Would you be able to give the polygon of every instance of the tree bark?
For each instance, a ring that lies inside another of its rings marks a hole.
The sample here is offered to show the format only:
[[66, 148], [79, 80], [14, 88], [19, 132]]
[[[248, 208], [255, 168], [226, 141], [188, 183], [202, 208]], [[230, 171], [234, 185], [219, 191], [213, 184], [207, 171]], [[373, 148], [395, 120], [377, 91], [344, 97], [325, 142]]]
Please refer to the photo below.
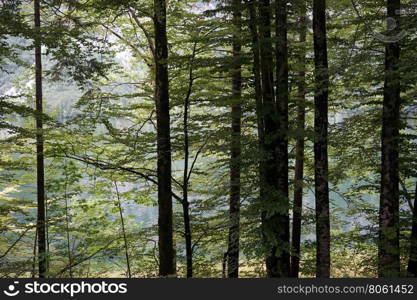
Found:
[[278, 124], [276, 106], [274, 91], [272, 44], [271, 33], [271, 6], [269, 0], [262, 0], [259, 5], [259, 10], [260, 20], [259, 25], [262, 86], [263, 110], [265, 135], [264, 144], [264, 170], [265, 182], [261, 182], [265, 194], [261, 204], [262, 231], [263, 245], [266, 252], [266, 268], [268, 277], [279, 277], [283, 275], [280, 266], [281, 253], [286, 245], [282, 237], [284, 231], [280, 206], [281, 198], [279, 194], [277, 186], [278, 182], [278, 165], [277, 161], [278, 133]]
[[192, 56], [189, 67], [189, 81], [188, 88], [184, 103], [184, 115], [183, 119], [184, 141], [184, 159], [183, 182], [183, 197], [182, 201], [183, 213], [184, 229], [186, 250], [187, 278], [193, 277], [193, 253], [192, 240], [191, 223], [190, 216], [188, 195], [189, 179], [189, 139], [188, 124], [190, 105], [190, 97], [192, 92], [194, 80], [193, 73], [193, 67], [196, 51], [197, 43], [194, 43]]
[[409, 258], [407, 271], [408, 275], [408, 277], [417, 277], [417, 183], [416, 181], [415, 194], [414, 193], [415, 198], [412, 213], [412, 229], [410, 239], [410, 243]]
[[171, 154], [170, 131], [169, 92], [168, 67], [168, 47], [166, 25], [166, 0], [154, 0], [154, 18], [155, 40], [155, 94], [157, 117], [157, 155], [158, 199], [159, 216], [158, 217], [159, 251], [159, 273], [161, 277], [175, 276], [176, 272], [175, 253], [173, 245], [173, 224], [171, 174]]
[[290, 256], [289, 213], [288, 180], [288, 106], [289, 96], [288, 73], [288, 54], [287, 23], [287, 0], [277, 0], [275, 5], [276, 9], [276, 97], [278, 128], [277, 162], [278, 172], [278, 181], [277, 179], [278, 188], [280, 221], [279, 230], [279, 239], [283, 244], [278, 255], [278, 276], [283, 277], [289, 277], [290, 269]]
[[303, 0], [301, 2], [301, 15], [298, 20], [299, 30], [299, 38], [301, 53], [299, 58], [301, 69], [298, 74], [297, 109], [297, 130], [299, 133], [296, 143], [296, 156], [294, 178], [294, 191], [293, 214], [291, 258], [291, 277], [298, 278], [299, 274], [301, 251], [300, 253], [301, 231], [303, 192], [304, 162], [305, 134], [305, 120], [306, 82], [306, 51], [305, 46], [307, 29], [306, 24], [306, 2]]
[[43, 124], [43, 109], [42, 78], [42, 67], [41, 44], [41, 37], [40, 4], [40, 0], [34, 0], [34, 23], [36, 31], [35, 36], [35, 65], [36, 113], [36, 147], [37, 169], [37, 217], [38, 239], [38, 258], [39, 278], [45, 278], [47, 271], [46, 235], [45, 210], [45, 191], [44, 168], [44, 147]]
[[316, 267], [316, 276], [326, 278], [330, 277], [330, 231], [329, 208], [328, 166], [328, 99], [329, 79], [326, 28], [326, 0], [314, 0], [313, 5], [314, 56], [315, 66], [315, 115], [314, 128], [315, 134], [314, 151], [316, 214], [317, 260]]
[[255, 94], [257, 125], [259, 156], [259, 183], [260, 202], [264, 204], [265, 194], [265, 160], [265, 150], [264, 148], [265, 134], [264, 117], [263, 110], [262, 87], [261, 78], [260, 51], [257, 14], [257, 3], [253, 0], [249, 0], [248, 3], [249, 23], [249, 27], [251, 34], [252, 44], [251, 44], [253, 59], [253, 70]]
[[37, 249], [38, 231], [38, 226], [36, 226], [35, 233], [34, 241], [33, 246], [33, 252], [32, 265], [31, 278], [35, 278], [36, 276], [36, 267]]
[[227, 268], [229, 278], [237, 278], [239, 273], [239, 246], [240, 224], [240, 214], [241, 166], [241, 117], [242, 113], [241, 102], [242, 85], [241, 64], [241, 44], [239, 31], [241, 26], [241, 0], [232, 0], [233, 10], [233, 22], [234, 30], [232, 45], [233, 58], [232, 69], [232, 103], [231, 107], [232, 129], [231, 137], [230, 176], [230, 188], [229, 211], [229, 226]]
[[[387, 43], [385, 47], [385, 75], [382, 126], [381, 165], [381, 188], [379, 218], [379, 232], [378, 273], [379, 277], [398, 277], [400, 273], [399, 232], [399, 140], [400, 114], [400, 81], [398, 71], [398, 67], [400, 56], [400, 47], [398, 42]], [[399, 15], [395, 12], [400, 9], [400, 0], [387, 0], [387, 9], [388, 17], [394, 19], [399, 23]]]
[[[65, 172], [65, 186], [64, 190], [65, 210], [65, 220], [66, 224], [65, 228], [66, 232], [67, 245], [68, 265], [71, 266], [72, 264], [72, 254], [70, 242], [70, 219], [69, 215], [68, 198], [67, 192], [68, 178], [68, 173], [67, 166], [66, 164], [64, 168]], [[69, 277], [73, 279], [73, 272], [71, 267], [69, 269]]]
[[117, 199], [117, 207], [118, 209], [121, 222], [123, 239], [124, 243], [125, 256], [126, 260], [127, 272], [128, 278], [132, 278], [130, 263], [130, 259], [128, 251], [128, 244], [125, 226], [125, 222], [123, 214], [123, 211], [120, 198], [120, 195], [117, 182], [115, 180], [114, 183]]

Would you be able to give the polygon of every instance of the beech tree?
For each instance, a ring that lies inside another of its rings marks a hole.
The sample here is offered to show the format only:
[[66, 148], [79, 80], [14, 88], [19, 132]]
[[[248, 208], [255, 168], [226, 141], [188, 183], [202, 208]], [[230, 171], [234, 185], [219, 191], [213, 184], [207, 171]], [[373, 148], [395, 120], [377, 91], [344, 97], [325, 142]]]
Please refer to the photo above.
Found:
[[306, 2], [301, 0], [300, 7], [300, 17], [298, 17], [297, 21], [299, 28], [299, 41], [301, 50], [299, 58], [300, 62], [300, 70], [298, 73], [297, 100], [297, 126], [298, 135], [296, 140], [294, 180], [293, 213], [292, 225], [291, 254], [291, 277], [298, 277], [300, 265], [300, 257], [301, 227], [302, 217], [303, 197], [304, 175], [304, 160], [305, 138], [306, 103], [306, 47], [305, 47], [307, 31]]
[[406, 9], [414, 3], [410, 0], [368, 1], [241, 0], [219, 1], [74, 0], [25, 1], [0, 1], [0, 276], [5, 277], [57, 277], [61, 278], [118, 277], [230, 277], [416, 277], [416, 199], [417, 157], [416, 92], [417, 72], [413, 66], [417, 48], [413, 32], [417, 15]]
[[155, 96], [157, 115], [157, 137], [158, 159], [157, 167], [158, 179], [158, 200], [159, 214], [158, 218], [159, 236], [159, 272], [161, 276], [175, 276], [176, 272], [175, 256], [175, 252], [173, 244], [172, 205], [171, 166], [170, 116], [169, 97], [168, 58], [168, 45], [166, 27], [166, 5], [165, 0], [155, 0], [154, 5], [155, 52]]
[[313, 5], [313, 21], [314, 43], [315, 81], [315, 95], [314, 99], [315, 105], [314, 131], [315, 135], [314, 139], [314, 162], [316, 213], [317, 262], [317, 277], [330, 277], [330, 223], [329, 200], [329, 192], [328, 149], [328, 102], [329, 80], [326, 26], [326, 0], [314, 0]]
[[37, 239], [38, 251], [39, 277], [42, 278], [46, 277], [47, 273], [47, 261], [46, 232], [45, 203], [45, 187], [44, 154], [43, 116], [43, 104], [42, 81], [42, 43], [41, 28], [40, 5], [40, 0], [34, 0], [34, 23], [36, 32], [35, 41], [35, 87], [36, 91], [35, 95], [36, 101], [36, 150], [37, 172]]
[[241, 25], [241, 0], [233, 0], [231, 3], [233, 11], [233, 21], [235, 33], [233, 35], [232, 53], [234, 61], [232, 67], [232, 92], [233, 96], [231, 108], [232, 123], [231, 146], [230, 169], [230, 219], [227, 256], [228, 258], [228, 277], [233, 278], [237, 278], [239, 273], [239, 236], [240, 214], [240, 194], [241, 184], [240, 180], [241, 164], [241, 116], [242, 112], [241, 103], [242, 84], [241, 73], [241, 45], [239, 32]]

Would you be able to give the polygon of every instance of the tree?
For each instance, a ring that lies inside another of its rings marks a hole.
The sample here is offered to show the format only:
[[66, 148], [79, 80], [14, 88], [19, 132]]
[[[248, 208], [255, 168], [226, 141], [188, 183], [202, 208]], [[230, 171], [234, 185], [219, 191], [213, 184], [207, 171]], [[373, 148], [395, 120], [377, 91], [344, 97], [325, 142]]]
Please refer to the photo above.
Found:
[[158, 160], [157, 164], [158, 182], [158, 199], [159, 215], [158, 219], [159, 245], [159, 270], [160, 276], [175, 276], [176, 272], [175, 253], [173, 243], [172, 206], [171, 165], [170, 119], [169, 104], [168, 54], [168, 47], [166, 27], [166, 4], [165, 0], [154, 0], [154, 19], [155, 41], [155, 96], [157, 115], [157, 144]]
[[241, 6], [241, 0], [234, 0], [231, 2], [233, 13], [233, 31], [232, 52], [233, 58], [232, 71], [232, 102], [231, 109], [232, 125], [230, 167], [230, 192], [229, 209], [230, 219], [227, 256], [228, 260], [227, 269], [229, 278], [237, 278], [239, 274], [239, 242], [240, 208], [240, 193], [241, 151], [241, 117], [242, 113], [241, 102], [242, 85], [241, 64], [241, 45], [240, 38]]
[[305, 134], [306, 94], [306, 49], [305, 45], [306, 41], [307, 26], [306, 19], [306, 2], [302, 0], [300, 4], [300, 16], [297, 21], [299, 28], [299, 40], [301, 51], [299, 58], [300, 70], [298, 73], [297, 100], [297, 130], [298, 134], [296, 142], [296, 154], [294, 176], [294, 189], [293, 212], [292, 228], [291, 253], [291, 277], [298, 277], [300, 265], [300, 253], [301, 229], [302, 213], [303, 197], [304, 163]]
[[278, 180], [277, 185], [279, 198], [279, 202], [280, 223], [279, 227], [280, 233], [278, 239], [283, 242], [279, 253], [278, 270], [280, 277], [288, 277], [290, 270], [289, 229], [289, 209], [288, 186], [288, 105], [289, 99], [288, 66], [288, 41], [287, 34], [288, 30], [287, 19], [287, 1], [283, 0], [278, 0], [275, 5], [276, 11], [276, 78], [276, 99], [278, 128], [277, 139], [277, 148]]
[[[400, 116], [400, 77], [398, 73], [400, 54], [400, 47], [398, 42], [388, 43], [385, 47], [385, 74], [382, 129], [381, 156], [381, 189], [379, 219], [379, 238], [378, 271], [379, 277], [398, 277], [400, 272], [399, 243], [399, 138]], [[388, 17], [393, 19], [399, 23], [399, 17], [396, 12], [400, 9], [400, 0], [387, 0], [387, 11]]]
[[261, 204], [265, 199], [265, 178], [264, 151], [265, 135], [262, 92], [261, 68], [260, 57], [260, 41], [258, 29], [257, 6], [257, 2], [253, 0], [247, 1], [247, 6], [249, 17], [249, 27], [251, 38], [251, 47], [253, 59], [253, 66], [252, 71], [254, 79], [254, 93], [256, 112], [258, 148], [259, 156], [258, 170], [259, 182], [261, 183], [259, 187], [259, 196]]
[[37, 233], [38, 253], [39, 275], [40, 279], [46, 277], [47, 273], [47, 256], [46, 239], [45, 204], [44, 154], [43, 122], [42, 75], [42, 57], [41, 48], [42, 44], [41, 33], [40, 4], [40, 0], [34, 0], [34, 9], [35, 39], [35, 66], [36, 104], [36, 147], [37, 169]]
[[278, 131], [279, 127], [275, 97], [273, 73], [273, 66], [271, 30], [271, 14], [272, 8], [269, 0], [262, 0], [259, 5], [259, 10], [260, 20], [259, 24], [260, 40], [260, 54], [262, 81], [262, 90], [263, 106], [262, 113], [264, 120], [264, 150], [265, 156], [263, 165], [265, 168], [263, 172], [265, 181], [260, 183], [265, 191], [265, 197], [261, 198], [262, 230], [263, 241], [266, 253], [266, 264], [268, 277], [281, 277], [285, 275], [285, 268], [283, 268], [283, 255], [288, 249], [285, 224], [287, 216], [283, 213], [286, 208], [282, 201], [283, 196], [278, 188], [278, 159], [277, 155], [278, 139]]
[[[401, 1], [401, 28], [389, 17], [387, 31], [380, 35], [380, 17], [385, 18], [385, 1], [315, 1], [313, 11], [307, 1], [206, 0], [162, 1], [130, 0], [57, 0], [39, 1], [39, 27], [33, 26], [32, 1], [9, 0], [0, 2], [0, 277], [33, 276], [56, 277], [238, 277], [375, 277], [379, 276], [378, 247], [395, 260], [395, 268], [384, 262], [382, 276], [415, 276], [417, 228], [415, 189], [417, 172], [416, 71], [413, 64], [417, 53], [416, 40], [409, 30], [414, 28], [417, 15], [407, 9], [413, 0]], [[38, 156], [43, 152], [43, 209], [38, 212]], [[293, 193], [291, 246], [288, 239], [289, 193]], [[43, 244], [37, 232], [40, 224], [44, 226], [44, 250], [38, 248]], [[313, 35], [309, 36], [309, 16], [314, 10]], [[380, 208], [385, 221], [386, 230], [379, 226]], [[396, 56], [396, 45], [401, 46], [401, 61]], [[36, 104], [41, 87], [41, 111]], [[41, 153], [35, 148], [40, 140], [43, 147]], [[41, 129], [34, 127], [37, 120], [41, 121]], [[379, 206], [382, 195], [386, 201]]]
[[329, 80], [326, 27], [326, 0], [313, 0], [313, 22], [314, 44], [315, 80], [315, 89], [314, 106], [315, 110], [314, 127], [314, 163], [315, 185], [316, 213], [317, 264], [316, 269], [316, 277], [330, 277], [330, 229], [329, 206], [329, 188], [328, 181], [329, 177], [328, 168], [328, 100]]
[[131, 270], [131, 266], [129, 254], [128, 249], [128, 243], [126, 234], [125, 221], [123, 214], [123, 210], [121, 202], [119, 190], [118, 186], [117, 181], [114, 181], [114, 185], [117, 199], [116, 204], [117, 207], [119, 212], [121, 224], [122, 233], [123, 237], [125, 254], [126, 260], [127, 272], [128, 278], [132, 278]]
[[414, 198], [414, 204], [412, 208], [412, 227], [410, 240], [409, 257], [408, 265], [407, 270], [408, 276], [413, 277], [417, 277], [417, 182], [416, 182]]

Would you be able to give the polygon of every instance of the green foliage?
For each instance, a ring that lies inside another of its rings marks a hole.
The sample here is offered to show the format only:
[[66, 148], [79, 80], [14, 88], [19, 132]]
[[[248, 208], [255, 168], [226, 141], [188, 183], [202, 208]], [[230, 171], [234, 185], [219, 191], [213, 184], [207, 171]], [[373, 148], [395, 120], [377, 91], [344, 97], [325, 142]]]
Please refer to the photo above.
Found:
[[[154, 99], [153, 16], [152, 1], [112, 0], [42, 1], [42, 31], [33, 31], [30, 1], [2, 1], [0, 15], [0, 233], [0, 273], [4, 278], [35, 275], [36, 210], [34, 125], [33, 40], [38, 33], [42, 36], [44, 67], [45, 136], [48, 260], [48, 275], [52, 277], [112, 277], [127, 276], [125, 246], [131, 261], [132, 275], [138, 277], [158, 277], [156, 138], [156, 116]], [[233, 28], [230, 18], [231, 8], [227, 1], [168, 1], [168, 25], [174, 217], [174, 231], [177, 255], [178, 275], [183, 277], [186, 272], [183, 214], [182, 210], [184, 163], [184, 112], [188, 109], [189, 169], [188, 193], [193, 245], [194, 273], [196, 277], [222, 277], [222, 260], [227, 247], [231, 117], [230, 108], [233, 103], [230, 74], [236, 64], [231, 55]], [[329, 1], [329, 61], [331, 76], [329, 145], [332, 228], [332, 277], [375, 277], [376, 272], [381, 116], [383, 81], [384, 45], [373, 36], [369, 24], [380, 24], [382, 1], [358, 1], [360, 16], [349, 0]], [[290, 128], [289, 132], [290, 178], [293, 178], [296, 138], [306, 138], [301, 261], [301, 276], [315, 276], [315, 240], [313, 136], [313, 82], [312, 37], [309, 32], [305, 46], [297, 42], [298, 0], [289, 8], [290, 98]], [[261, 244], [258, 164], [262, 157], [258, 150], [256, 108], [247, 8], [243, 3], [242, 52], [243, 96], [241, 186], [241, 277], [264, 277], [264, 250]], [[417, 174], [416, 95], [417, 72], [413, 69], [416, 52], [415, 33], [410, 32], [402, 41], [402, 73], [401, 188], [401, 256], [405, 267], [411, 225], [409, 204]], [[306, 74], [307, 78], [306, 130], [296, 129], [297, 75], [301, 67], [298, 59], [305, 48], [307, 52]], [[407, 16], [404, 26], [411, 30], [416, 18], [415, 13]], [[126, 241], [123, 236], [122, 217], [125, 225]]]

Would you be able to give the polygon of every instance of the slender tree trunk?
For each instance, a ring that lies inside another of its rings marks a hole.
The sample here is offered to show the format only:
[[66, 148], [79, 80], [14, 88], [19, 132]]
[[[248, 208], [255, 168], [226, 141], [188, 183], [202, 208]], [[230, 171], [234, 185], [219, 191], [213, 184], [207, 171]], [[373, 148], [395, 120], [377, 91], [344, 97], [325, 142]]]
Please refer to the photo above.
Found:
[[415, 193], [415, 197], [412, 214], [412, 229], [410, 239], [410, 243], [409, 258], [407, 272], [409, 277], [417, 277], [417, 183], [416, 181]]
[[[49, 206], [47, 194], [45, 192], [45, 229], [46, 247], [46, 253], [49, 254], [50, 252], [50, 246], [49, 227]], [[50, 268], [49, 264], [50, 262], [48, 257], [46, 260], [46, 270], [49, 270]]]
[[330, 230], [329, 207], [328, 167], [328, 99], [329, 79], [326, 28], [326, 0], [314, 0], [313, 5], [313, 16], [315, 77], [315, 116], [314, 129], [315, 133], [314, 150], [315, 187], [316, 209], [317, 262], [316, 269], [316, 276], [326, 278], [330, 277]]
[[283, 277], [289, 277], [290, 269], [290, 256], [289, 213], [288, 180], [288, 102], [289, 98], [288, 71], [288, 51], [287, 28], [287, 0], [277, 0], [275, 5], [276, 7], [276, 66], [276, 97], [278, 128], [277, 162], [278, 166], [278, 186], [279, 206], [278, 210], [280, 213], [279, 240], [283, 243], [279, 250], [278, 261], [278, 276]]
[[166, 27], [166, 0], [154, 0], [154, 17], [155, 39], [155, 95], [157, 115], [157, 154], [158, 158], [157, 165], [158, 187], [158, 200], [159, 214], [158, 218], [159, 250], [159, 274], [164, 277], [176, 275], [175, 253], [173, 243], [173, 223], [171, 175], [171, 154], [170, 131], [169, 92], [168, 67], [168, 47]]
[[37, 249], [37, 244], [38, 232], [38, 228], [36, 227], [34, 240], [33, 247], [33, 252], [32, 267], [32, 271], [31, 278], [35, 278], [36, 276], [36, 267]]
[[[186, 274], [187, 278], [192, 278], [193, 276], [193, 254], [192, 239], [191, 224], [189, 209], [189, 203], [187, 198], [187, 202], [183, 202], [184, 224], [185, 235], [186, 251], [186, 258], [187, 270]], [[188, 192], [185, 192], [185, 195], [188, 199]]]
[[226, 251], [223, 255], [222, 264], [222, 278], [227, 278], [227, 260], [228, 254]]
[[34, 0], [34, 22], [36, 31], [35, 42], [35, 74], [36, 96], [36, 110], [37, 114], [36, 119], [36, 146], [37, 168], [37, 217], [38, 239], [38, 249], [39, 277], [42, 278], [46, 277], [47, 269], [46, 237], [45, 222], [45, 193], [44, 170], [44, 149], [43, 126], [43, 119], [42, 70], [41, 43], [41, 35], [40, 31], [41, 27], [40, 14], [40, 0]]
[[303, 188], [304, 166], [304, 157], [305, 139], [304, 135], [305, 127], [305, 108], [306, 92], [305, 88], [306, 84], [306, 71], [306, 51], [305, 47], [307, 27], [306, 26], [306, 2], [303, 0], [301, 4], [301, 16], [298, 21], [300, 28], [299, 38], [301, 53], [299, 58], [301, 70], [298, 74], [297, 108], [297, 130], [299, 133], [296, 143], [296, 155], [294, 179], [294, 191], [293, 214], [292, 239], [291, 266], [291, 277], [298, 278], [299, 273], [300, 261], [301, 224], [302, 218]]
[[131, 274], [130, 259], [128, 251], [128, 244], [125, 226], [125, 224], [121, 202], [120, 195], [117, 183], [115, 180], [114, 183], [117, 199], [117, 205], [119, 212], [122, 227], [123, 241], [124, 239], [125, 256], [126, 260], [127, 272], [128, 278], [131, 278], [132, 276]]
[[[385, 49], [385, 78], [383, 108], [382, 133], [382, 138], [381, 185], [380, 205], [379, 218], [379, 242], [378, 265], [378, 273], [379, 277], [398, 277], [400, 273], [399, 230], [399, 148], [400, 106], [400, 81], [398, 71], [398, 67], [400, 56], [400, 47], [398, 42], [387, 43]], [[387, 0], [387, 9], [388, 17], [394, 19], [399, 23], [399, 15], [395, 12], [400, 10], [400, 0]]]
[[67, 248], [68, 261], [69, 269], [69, 274], [70, 278], [73, 278], [72, 267], [73, 262], [72, 261], [72, 255], [70, 241], [70, 231], [69, 233], [70, 228], [69, 224], [70, 222], [69, 217], [68, 198], [67, 193], [67, 189], [68, 177], [67, 170], [65, 170], [66, 174], [65, 183], [65, 189], [64, 193], [65, 201], [65, 212], [66, 228]]
[[241, 102], [242, 85], [241, 64], [241, 44], [239, 30], [240, 32], [241, 12], [241, 0], [232, 0], [233, 10], [233, 23], [234, 29], [232, 50], [233, 54], [232, 75], [232, 109], [231, 113], [232, 121], [231, 146], [230, 169], [230, 188], [229, 219], [228, 254], [227, 269], [229, 278], [237, 278], [239, 273], [239, 246], [240, 224], [240, 199], [241, 181], [240, 177], [241, 167], [241, 117], [242, 113]]
[[190, 105], [190, 97], [192, 92], [194, 79], [193, 74], [193, 65], [195, 57], [197, 43], [194, 43], [193, 51], [192, 56], [190, 63], [189, 70], [189, 83], [184, 105], [183, 130], [184, 128], [184, 160], [183, 183], [183, 197], [182, 201], [183, 213], [184, 228], [186, 249], [187, 279], [193, 277], [193, 256], [192, 239], [191, 224], [189, 208], [188, 192], [189, 184], [189, 175], [188, 171], [189, 165], [189, 139], [188, 124]]

